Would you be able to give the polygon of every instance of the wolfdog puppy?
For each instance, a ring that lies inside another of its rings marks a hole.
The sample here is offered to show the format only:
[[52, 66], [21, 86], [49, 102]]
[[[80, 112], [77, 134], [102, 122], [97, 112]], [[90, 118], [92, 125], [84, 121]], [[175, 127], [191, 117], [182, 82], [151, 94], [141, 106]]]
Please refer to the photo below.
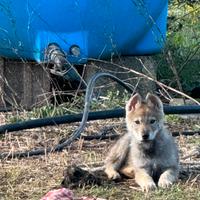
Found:
[[127, 103], [126, 106], [126, 119], [127, 131], [115, 144], [111, 149], [105, 161], [105, 172], [109, 179], [118, 179], [121, 174], [131, 178], [135, 178], [136, 183], [141, 187], [143, 191], [149, 191], [154, 189], [158, 186], [164, 188], [168, 187], [174, 183], [177, 179], [179, 170], [179, 160], [177, 148], [171, 135], [164, 126], [164, 118], [163, 105], [160, 99], [156, 96], [149, 93], [143, 101], [141, 97], [137, 92]]

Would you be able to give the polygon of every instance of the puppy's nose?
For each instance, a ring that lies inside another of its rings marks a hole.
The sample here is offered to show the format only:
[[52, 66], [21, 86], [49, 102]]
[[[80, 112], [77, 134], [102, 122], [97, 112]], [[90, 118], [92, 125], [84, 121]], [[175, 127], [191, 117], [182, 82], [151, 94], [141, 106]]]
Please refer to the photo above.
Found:
[[143, 140], [148, 140], [149, 138], [149, 133], [144, 133], [142, 136]]

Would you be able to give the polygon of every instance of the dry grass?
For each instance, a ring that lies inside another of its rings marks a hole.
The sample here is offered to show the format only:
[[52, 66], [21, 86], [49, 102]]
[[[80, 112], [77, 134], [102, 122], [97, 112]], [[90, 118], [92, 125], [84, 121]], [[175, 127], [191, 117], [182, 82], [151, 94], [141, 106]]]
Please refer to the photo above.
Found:
[[[38, 200], [48, 191], [53, 188], [59, 187], [63, 177], [63, 170], [69, 165], [75, 164], [80, 165], [92, 165], [95, 163], [101, 163], [105, 156], [109, 146], [112, 142], [108, 140], [99, 141], [95, 140], [91, 141], [86, 141], [80, 140], [75, 142], [67, 149], [59, 153], [53, 153], [46, 155], [28, 158], [18, 159], [7, 159], [1, 160], [0, 167], [0, 200], [9, 200], [20, 199]], [[200, 145], [200, 137], [196, 135], [196, 136], [185, 137], [181, 136], [177, 138], [177, 142], [180, 148], [181, 162], [183, 167], [181, 177], [178, 183], [168, 190], [157, 190], [147, 195], [142, 193], [138, 187], [130, 180], [120, 183], [107, 184], [100, 186], [93, 186], [82, 188], [78, 188], [74, 190], [75, 194], [80, 196], [84, 195], [104, 197], [111, 200], [118, 199], [154, 199], [200, 199], [200, 152], [198, 148]], [[0, 144], [0, 152], [24, 150], [55, 145], [62, 138], [70, 134], [78, 126], [78, 123], [53, 127], [41, 128], [18, 132], [1, 136]], [[87, 134], [95, 134], [103, 130], [105, 126], [114, 127], [108, 131], [119, 133], [125, 132], [123, 119], [96, 121], [89, 123], [84, 133]], [[174, 131], [187, 129], [188, 130], [193, 130], [196, 125], [199, 126], [199, 120], [185, 120], [177, 120], [175, 124], [170, 123], [171, 124], [170, 129]]]

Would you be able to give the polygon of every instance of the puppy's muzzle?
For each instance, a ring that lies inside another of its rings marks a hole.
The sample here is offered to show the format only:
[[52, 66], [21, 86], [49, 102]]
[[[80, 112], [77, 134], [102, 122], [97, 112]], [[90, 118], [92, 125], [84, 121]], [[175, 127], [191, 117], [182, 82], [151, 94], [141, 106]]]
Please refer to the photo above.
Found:
[[146, 133], [142, 135], [142, 138], [145, 142], [145, 140], [149, 140], [149, 133]]
[[150, 141], [151, 139], [151, 134], [150, 136], [151, 132], [148, 130], [143, 130], [142, 135], [142, 141], [147, 142], [145, 141]]
[[142, 135], [142, 138], [145, 142], [145, 140], [149, 140], [149, 133], [147, 132]]

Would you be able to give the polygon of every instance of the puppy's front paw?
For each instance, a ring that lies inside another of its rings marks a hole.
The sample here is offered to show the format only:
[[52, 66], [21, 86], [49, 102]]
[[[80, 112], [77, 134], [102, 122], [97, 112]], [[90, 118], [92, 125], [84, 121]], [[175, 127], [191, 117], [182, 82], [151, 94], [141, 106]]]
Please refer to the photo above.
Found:
[[141, 183], [140, 186], [144, 192], [148, 192], [156, 189], [157, 188], [156, 185], [153, 180], [149, 180], [149, 181]]
[[167, 174], [162, 174], [160, 177], [159, 181], [158, 182], [158, 186], [164, 188], [169, 188], [173, 183], [175, 179], [174, 177], [169, 174], [165, 173]]
[[121, 177], [119, 173], [118, 172], [114, 172], [110, 174], [109, 174], [108, 178], [114, 180], [120, 179]]
[[106, 173], [109, 179], [114, 180], [120, 179], [121, 177], [119, 173], [117, 171], [113, 170], [105, 170]]
[[174, 183], [172, 181], [166, 178], [161, 178], [160, 180], [159, 178], [158, 186], [164, 188], [168, 188]]

